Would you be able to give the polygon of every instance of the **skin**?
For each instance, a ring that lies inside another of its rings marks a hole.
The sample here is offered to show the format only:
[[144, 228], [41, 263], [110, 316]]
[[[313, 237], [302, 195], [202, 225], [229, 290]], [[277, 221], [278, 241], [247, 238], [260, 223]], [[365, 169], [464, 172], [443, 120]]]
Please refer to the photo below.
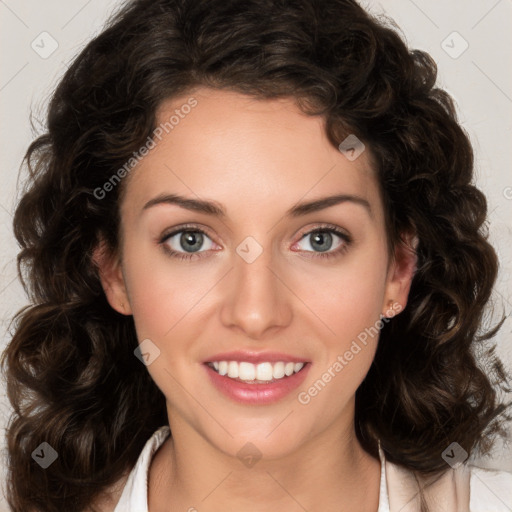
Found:
[[[121, 209], [122, 248], [119, 254], [109, 254], [99, 245], [95, 255], [109, 304], [122, 314], [133, 315], [139, 341], [149, 338], [160, 350], [160, 355], [146, 368], [165, 396], [172, 435], [159, 449], [150, 466], [148, 499], [151, 512], [186, 510], [211, 511], [377, 511], [381, 463], [365, 452], [357, 441], [353, 426], [355, 393], [372, 363], [378, 338], [374, 337], [306, 406], [297, 401], [297, 392], [307, 390], [350, 346], [354, 338], [389, 312], [390, 301], [405, 308], [416, 261], [410, 236], [389, 259], [383, 205], [368, 148], [353, 162], [327, 141], [322, 118], [303, 115], [292, 99], [260, 100], [233, 92], [199, 88], [190, 94], [164, 102], [157, 115], [163, 123], [192, 95], [199, 103], [145, 157], [127, 179]], [[216, 353], [240, 349], [284, 352], [313, 363], [302, 387], [272, 405], [247, 405], [234, 402], [212, 387], [201, 363]], [[182, 260], [168, 256], [163, 245], [187, 255], [179, 235], [161, 245], [160, 236], [187, 223], [206, 231], [201, 258]], [[143, 209], [148, 201], [164, 193], [214, 201], [227, 211], [224, 219], [169, 203]], [[348, 201], [298, 217], [285, 216], [295, 204], [337, 194], [349, 194], [367, 200], [371, 211], [356, 202]], [[308, 232], [327, 223], [352, 236], [350, 245], [333, 233], [331, 254], [344, 245], [346, 250], [329, 258], [322, 257]], [[264, 250], [253, 263], [248, 263], [235, 252], [238, 245], [250, 235]], [[257, 447], [263, 457], [249, 469], [235, 455], [248, 441]]]

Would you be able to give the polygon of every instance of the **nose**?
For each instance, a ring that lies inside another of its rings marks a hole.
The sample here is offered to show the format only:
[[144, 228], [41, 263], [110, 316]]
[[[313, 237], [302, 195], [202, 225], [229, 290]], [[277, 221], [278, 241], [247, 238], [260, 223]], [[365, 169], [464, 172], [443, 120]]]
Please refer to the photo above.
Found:
[[290, 292], [283, 282], [277, 271], [272, 268], [271, 254], [269, 250], [265, 250], [255, 261], [249, 263], [235, 253], [234, 258], [234, 267], [225, 283], [224, 296], [220, 313], [221, 321], [225, 327], [239, 330], [247, 337], [254, 339], [265, 339], [270, 333], [274, 334], [291, 323], [292, 315]]

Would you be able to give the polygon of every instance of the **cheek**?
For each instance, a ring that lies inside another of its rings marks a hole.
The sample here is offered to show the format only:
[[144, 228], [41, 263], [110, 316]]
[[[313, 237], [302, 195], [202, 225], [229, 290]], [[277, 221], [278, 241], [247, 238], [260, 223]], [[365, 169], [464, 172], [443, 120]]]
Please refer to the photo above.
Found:
[[334, 331], [338, 333], [343, 340], [352, 339], [367, 327], [374, 324], [380, 315], [384, 291], [384, 283], [381, 275], [370, 272], [359, 274], [350, 274], [340, 281], [338, 288], [333, 286], [329, 289], [330, 301], [329, 317], [334, 324]]
[[307, 297], [307, 303], [329, 330], [332, 336], [327, 336], [330, 345], [337, 350], [341, 350], [368, 328], [374, 325], [379, 320], [385, 293], [386, 275], [386, 261], [376, 262], [376, 258], [367, 257], [359, 253], [356, 257], [347, 260], [335, 269], [321, 269], [314, 273], [309, 273], [309, 277], [304, 281], [302, 295]]
[[163, 341], [166, 336], [171, 336], [180, 324], [182, 319], [186, 319], [186, 324], [190, 326], [195, 323], [190, 321], [196, 316], [200, 315], [207, 301], [203, 301], [204, 296], [215, 281], [214, 276], [210, 276], [204, 268], [199, 276], [195, 265], [188, 266], [186, 262], [172, 261], [164, 255], [155, 256], [155, 249], [145, 251], [141, 250], [130, 250], [129, 245], [125, 252], [125, 277], [135, 324], [139, 338], [148, 337]]
[[311, 414], [322, 414], [326, 421], [333, 420], [351, 401], [369, 369], [375, 356], [380, 330], [380, 317], [385, 279], [385, 269], [374, 266], [372, 270], [356, 272], [353, 268], [342, 270], [335, 277], [324, 284], [311, 298], [311, 307], [329, 328], [329, 331], [322, 329], [325, 334], [320, 338], [322, 345], [318, 350], [317, 364], [313, 368], [307, 381], [297, 396], [298, 402], [311, 410], [318, 411]]
[[[333, 415], [351, 399], [367, 373], [374, 358], [380, 331], [380, 317], [385, 290], [387, 259], [377, 257], [382, 254], [380, 245], [376, 245], [373, 249], [366, 252], [360, 252], [353, 258], [348, 258], [337, 272], [330, 272], [330, 279], [322, 279], [322, 286], [317, 286], [317, 293], [311, 298], [321, 317], [331, 330], [331, 336], [323, 336], [325, 353], [310, 379], [303, 400], [298, 402], [305, 404], [314, 399], [319, 410], [330, 410]], [[329, 390], [323, 392], [324, 387]]]

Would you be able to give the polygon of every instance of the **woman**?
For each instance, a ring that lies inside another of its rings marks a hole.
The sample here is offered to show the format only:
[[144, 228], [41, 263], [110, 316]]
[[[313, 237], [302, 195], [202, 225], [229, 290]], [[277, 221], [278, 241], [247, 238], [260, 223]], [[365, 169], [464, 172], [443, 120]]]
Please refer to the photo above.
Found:
[[[508, 380], [488, 343], [499, 327], [482, 333], [482, 317], [496, 277], [497, 259], [485, 236], [486, 200], [473, 183], [473, 152], [447, 93], [435, 87], [436, 66], [425, 52], [409, 51], [396, 32], [373, 19], [354, 0], [257, 1], [140, 0], [129, 2], [73, 62], [54, 94], [48, 114], [48, 133], [33, 142], [26, 155], [32, 177], [15, 213], [14, 230], [21, 247], [18, 263], [33, 303], [18, 314], [15, 334], [3, 358], [14, 414], [8, 430], [10, 507], [17, 511], [307, 510], [337, 511], [438, 510], [506, 510], [512, 474], [474, 469], [466, 462], [470, 454], [486, 453], [503, 426], [505, 406], [498, 402], [493, 384], [505, 388]], [[486, 360], [494, 369], [492, 383], [472, 354], [478, 348], [489, 352]], [[497, 490], [493, 499], [487, 496], [491, 480]]]

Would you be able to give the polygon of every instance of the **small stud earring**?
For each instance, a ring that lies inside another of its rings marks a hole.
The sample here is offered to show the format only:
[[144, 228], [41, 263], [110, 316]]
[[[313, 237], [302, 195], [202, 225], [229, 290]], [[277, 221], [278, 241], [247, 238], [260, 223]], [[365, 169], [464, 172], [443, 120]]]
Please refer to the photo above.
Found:
[[387, 304], [387, 309], [385, 313], [383, 315], [384, 317], [389, 318], [395, 316], [396, 313], [393, 307], [395, 303], [395, 301], [393, 300], [389, 300]]

